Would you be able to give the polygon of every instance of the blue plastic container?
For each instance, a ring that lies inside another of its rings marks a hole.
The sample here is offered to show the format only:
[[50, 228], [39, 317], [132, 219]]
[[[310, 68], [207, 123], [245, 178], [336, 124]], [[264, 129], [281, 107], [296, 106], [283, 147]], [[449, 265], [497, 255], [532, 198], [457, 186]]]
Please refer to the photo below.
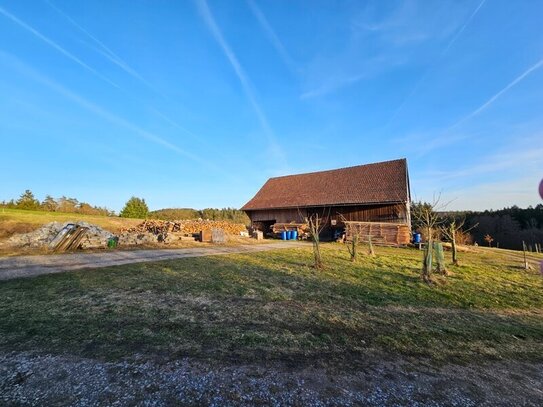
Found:
[[297, 230], [293, 230], [295, 231], [292, 231], [292, 240], [297, 240], [298, 235], [298, 231]]
[[291, 240], [292, 238], [292, 231], [290, 230], [288, 231], [287, 232], [287, 240]]
[[421, 234], [419, 233], [414, 233], [413, 236], [413, 243], [417, 244], [421, 243]]
[[285, 231], [281, 231], [281, 240], [287, 240], [287, 232]]

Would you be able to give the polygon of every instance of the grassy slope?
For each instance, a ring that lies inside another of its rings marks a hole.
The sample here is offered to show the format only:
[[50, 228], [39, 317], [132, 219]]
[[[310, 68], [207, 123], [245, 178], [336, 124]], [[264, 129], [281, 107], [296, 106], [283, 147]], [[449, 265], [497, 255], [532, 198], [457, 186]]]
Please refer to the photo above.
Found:
[[24, 233], [35, 229], [44, 224], [55, 221], [60, 222], [75, 221], [82, 220], [99, 226], [116, 233], [120, 228], [131, 226], [141, 222], [141, 220], [102, 216], [80, 214], [23, 210], [0, 208], [0, 239], [8, 237], [15, 233]]
[[350, 263], [344, 246], [329, 243], [323, 251], [327, 267], [323, 272], [311, 268], [311, 249], [296, 249], [254, 254], [176, 260], [68, 273], [0, 283], [0, 350], [31, 349], [113, 359], [139, 353], [170, 358], [186, 355], [222, 360], [258, 361], [262, 358], [297, 362], [346, 363], [371, 357], [374, 351], [429, 358], [435, 361], [467, 361], [493, 358], [543, 360], [543, 280], [537, 271], [521, 271], [517, 260], [496, 250], [461, 254], [464, 266], [456, 268], [453, 275], [430, 287], [420, 281], [418, 270], [421, 253], [413, 249], [378, 248], [376, 258], [365, 257], [357, 264]]

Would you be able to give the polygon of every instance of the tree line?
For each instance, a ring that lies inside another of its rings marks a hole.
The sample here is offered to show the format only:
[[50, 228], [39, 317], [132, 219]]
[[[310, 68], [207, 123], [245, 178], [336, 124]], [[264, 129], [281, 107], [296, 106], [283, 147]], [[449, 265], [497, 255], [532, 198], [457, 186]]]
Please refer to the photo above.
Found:
[[64, 196], [55, 199], [51, 195], [47, 195], [42, 201], [39, 201], [30, 190], [26, 190], [17, 200], [3, 201], [0, 203], [0, 207], [14, 209], [31, 210], [51, 212], [77, 213], [91, 215], [114, 216], [115, 212], [105, 207], [94, 206], [88, 203], [78, 201], [77, 199]]
[[[132, 196], [125, 204], [119, 215], [121, 217], [147, 219], [174, 220], [203, 219], [229, 221], [235, 223], [249, 224], [250, 220], [244, 212], [238, 209], [226, 207], [221, 209], [215, 208], [207, 208], [200, 210], [189, 208], [172, 208], [150, 211], [144, 199]], [[30, 190], [26, 190], [17, 200], [4, 201], [0, 202], [0, 207], [13, 209], [32, 210], [51, 212], [78, 213], [89, 215], [117, 216], [115, 212], [104, 207], [94, 206], [76, 199], [63, 196], [56, 199], [48, 194], [43, 201], [39, 201]]]
[[534, 246], [543, 243], [543, 204], [539, 204], [534, 207], [530, 206], [524, 209], [514, 206], [498, 210], [489, 210], [478, 212], [466, 212], [461, 216], [465, 216], [467, 225], [479, 224], [479, 226], [472, 232], [474, 241], [480, 244], [489, 243], [484, 239], [488, 234], [493, 240], [492, 245], [502, 248], [521, 250], [523, 241], [529, 246]]
[[508, 207], [498, 210], [451, 212], [443, 212], [444, 215], [457, 219], [465, 219], [465, 229], [473, 228], [470, 232], [471, 236], [472, 242], [481, 245], [491, 245], [496, 247], [519, 250], [522, 250], [522, 242], [524, 241], [528, 247], [543, 243], [543, 204], [539, 204], [534, 207], [530, 206], [524, 209], [517, 206]]

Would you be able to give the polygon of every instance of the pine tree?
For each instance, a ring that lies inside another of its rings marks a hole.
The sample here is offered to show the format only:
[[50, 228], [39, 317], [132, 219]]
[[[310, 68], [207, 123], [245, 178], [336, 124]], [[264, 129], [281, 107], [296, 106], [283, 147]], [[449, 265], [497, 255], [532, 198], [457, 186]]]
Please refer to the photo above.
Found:
[[34, 195], [30, 190], [26, 190], [20, 197], [17, 201], [15, 206], [19, 209], [31, 210], [35, 210], [39, 208], [40, 203], [39, 202], [34, 196]]
[[121, 217], [132, 218], [146, 218], [149, 212], [148, 207], [144, 199], [139, 198], [132, 196], [126, 203], [120, 214]]

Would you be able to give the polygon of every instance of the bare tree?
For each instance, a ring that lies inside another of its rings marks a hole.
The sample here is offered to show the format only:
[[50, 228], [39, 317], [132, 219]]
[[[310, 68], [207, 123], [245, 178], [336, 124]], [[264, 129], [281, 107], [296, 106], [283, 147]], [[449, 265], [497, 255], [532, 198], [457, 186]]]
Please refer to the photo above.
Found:
[[487, 233], [484, 237], [484, 239], [488, 244], [489, 247], [491, 247], [491, 243], [495, 240], [488, 234]]
[[471, 230], [477, 227], [478, 223], [471, 227], [467, 229], [463, 230], [466, 220], [467, 219], [458, 220], [454, 218], [447, 224], [441, 226], [440, 230], [442, 234], [445, 238], [451, 242], [452, 260], [454, 266], [459, 266], [457, 251], [457, 236], [463, 234], [467, 234]]
[[436, 210], [444, 206], [439, 204], [440, 196], [434, 197], [433, 202], [432, 203], [424, 202], [420, 202], [412, 204], [411, 212], [417, 226], [423, 230], [426, 240], [424, 251], [423, 263], [421, 276], [424, 281], [428, 283], [432, 282], [431, 276], [432, 272], [432, 253], [434, 249], [434, 244], [433, 244], [436, 233], [443, 222]]
[[341, 214], [339, 214], [342, 221], [345, 225], [346, 234], [351, 236], [351, 240], [349, 245], [347, 246], [350, 256], [350, 260], [355, 263], [358, 259], [358, 247], [361, 241], [363, 241], [363, 236], [366, 236], [368, 241], [368, 255], [375, 256], [371, 235], [364, 235], [364, 233], [360, 226], [359, 222], [347, 221], [345, 217]]
[[307, 222], [310, 230], [311, 238], [313, 244], [314, 266], [317, 269], [323, 269], [323, 263], [320, 248], [320, 234], [326, 226], [329, 218], [330, 210], [329, 208], [326, 215], [326, 209], [323, 209], [323, 213], [319, 215], [318, 211], [313, 213], [307, 217]]
[[351, 262], [356, 262], [358, 259], [358, 246], [360, 239], [360, 229], [354, 225], [350, 225], [342, 214], [338, 213], [341, 220], [346, 226], [345, 230], [347, 235], [351, 235], [352, 239], [349, 245], [346, 246], [349, 252]]
[[356, 232], [352, 235], [352, 240], [349, 246], [347, 246], [350, 254], [350, 258], [351, 262], [356, 262], [358, 259], [358, 252], [359, 234], [360, 233]]

